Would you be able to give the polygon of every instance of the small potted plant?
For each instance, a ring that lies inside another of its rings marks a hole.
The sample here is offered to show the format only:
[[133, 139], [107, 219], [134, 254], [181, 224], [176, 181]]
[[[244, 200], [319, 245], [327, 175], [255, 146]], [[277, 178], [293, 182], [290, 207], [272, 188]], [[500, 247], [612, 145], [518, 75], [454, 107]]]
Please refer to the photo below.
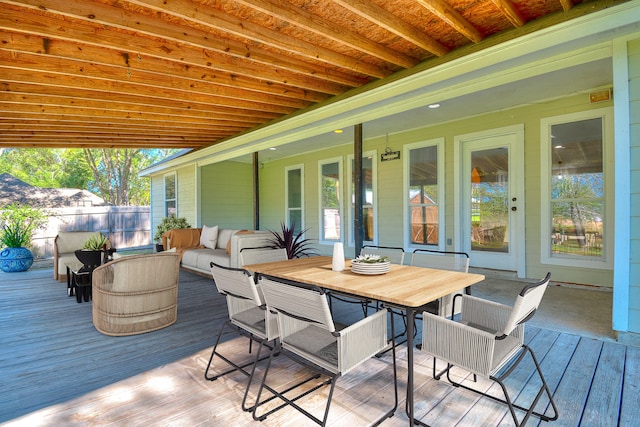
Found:
[[96, 250], [98, 251], [111, 248], [111, 243], [107, 237], [103, 234], [101, 232], [97, 232], [84, 242], [83, 249], [88, 250]]
[[174, 214], [171, 215], [162, 219], [161, 223], [157, 225], [157, 230], [154, 236], [154, 240], [156, 243], [156, 248], [157, 252], [163, 251], [162, 239], [162, 235], [167, 231], [172, 229], [191, 228], [191, 226], [184, 217], [178, 217]]
[[44, 226], [47, 221], [47, 215], [43, 210], [27, 205], [22, 205], [17, 203], [13, 203], [5, 207], [0, 213], [0, 245], [5, 248], [0, 252], [0, 269], [5, 272], [17, 272], [29, 270], [33, 263], [33, 254], [29, 248], [31, 245], [31, 240], [36, 230]]
[[311, 243], [310, 239], [304, 239], [304, 233], [309, 229], [302, 230], [296, 234], [295, 231], [295, 223], [288, 227], [281, 221], [281, 232], [270, 231], [272, 235], [270, 243], [275, 249], [286, 248], [288, 259], [298, 258], [315, 254], [315, 250], [311, 247]]

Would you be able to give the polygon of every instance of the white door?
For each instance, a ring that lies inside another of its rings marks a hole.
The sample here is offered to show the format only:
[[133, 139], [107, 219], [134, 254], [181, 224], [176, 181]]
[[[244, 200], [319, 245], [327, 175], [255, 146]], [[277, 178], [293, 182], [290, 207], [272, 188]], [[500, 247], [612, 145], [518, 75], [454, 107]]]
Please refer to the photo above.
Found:
[[522, 125], [518, 125], [474, 134], [463, 135], [456, 137], [457, 159], [456, 210], [456, 222], [459, 233], [455, 236], [463, 251], [469, 253], [471, 266], [504, 270], [517, 271], [519, 277], [524, 277], [524, 165], [523, 152], [524, 130]]

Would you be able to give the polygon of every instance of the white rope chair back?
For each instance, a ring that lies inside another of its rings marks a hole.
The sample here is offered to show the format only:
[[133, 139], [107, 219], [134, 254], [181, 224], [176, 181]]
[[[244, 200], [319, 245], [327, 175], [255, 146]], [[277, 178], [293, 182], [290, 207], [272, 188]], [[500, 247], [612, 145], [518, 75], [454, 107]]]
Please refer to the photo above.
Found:
[[243, 266], [247, 265], [271, 262], [288, 260], [286, 248], [259, 247], [261, 248], [243, 248], [240, 252], [240, 264]]
[[259, 292], [253, 280], [251, 275], [248, 271], [240, 269], [231, 269], [220, 266], [212, 262], [211, 269], [212, 276], [218, 291], [222, 294], [249, 299], [257, 306], [264, 305], [264, 301]]
[[318, 288], [310, 288], [278, 282], [265, 277], [263, 277], [259, 280], [259, 284], [264, 294], [267, 306], [269, 310], [273, 310], [282, 315], [299, 319], [305, 322], [314, 324], [331, 332], [335, 332], [335, 326], [331, 314], [326, 296], [324, 292]]
[[419, 267], [455, 271], [467, 273], [469, 266], [469, 258], [467, 254], [463, 253], [420, 250], [416, 250], [412, 254], [410, 265]]
[[403, 248], [397, 247], [371, 246], [365, 245], [361, 250], [360, 255], [371, 255], [386, 256], [392, 264], [396, 264], [403, 265], [405, 253]]
[[525, 286], [517, 297], [512, 309], [510, 316], [505, 325], [502, 331], [504, 335], [508, 335], [520, 324], [525, 322], [531, 318], [540, 304], [550, 280], [550, 273], [548, 273], [544, 279], [536, 283]]

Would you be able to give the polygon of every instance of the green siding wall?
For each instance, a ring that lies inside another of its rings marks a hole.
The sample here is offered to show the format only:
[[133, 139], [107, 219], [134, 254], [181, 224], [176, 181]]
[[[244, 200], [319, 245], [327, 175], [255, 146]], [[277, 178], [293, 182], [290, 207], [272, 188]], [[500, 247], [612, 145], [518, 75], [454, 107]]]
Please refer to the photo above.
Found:
[[[445, 177], [446, 209], [445, 239], [454, 237], [454, 173], [453, 168], [454, 136], [524, 123], [525, 135], [525, 155], [526, 231], [526, 275], [531, 278], [542, 277], [548, 271], [552, 271], [554, 280], [578, 283], [586, 283], [612, 287], [613, 275], [611, 270], [590, 269], [540, 264], [540, 157], [540, 120], [543, 118], [610, 106], [610, 103], [589, 104], [587, 93], [570, 97], [453, 122], [411, 130], [386, 137], [364, 140], [363, 151], [377, 151], [378, 166], [378, 244], [390, 246], [404, 246], [403, 211], [403, 160], [397, 160], [380, 163], [379, 157], [387, 145], [395, 151], [402, 151], [403, 145], [445, 137]], [[351, 143], [337, 148], [316, 151], [278, 161], [266, 162], [260, 171], [260, 195], [261, 229], [277, 229], [285, 216], [284, 197], [284, 167], [304, 163], [305, 181], [305, 226], [309, 228], [307, 236], [317, 241], [319, 235], [318, 180], [318, 161], [343, 155], [344, 176], [346, 181], [348, 155], [353, 153]], [[318, 245], [321, 253], [331, 254], [331, 247]], [[345, 254], [350, 257], [354, 250], [346, 246]], [[350, 224], [345, 224], [345, 236], [347, 235]]]
[[252, 164], [230, 161], [226, 161], [202, 167], [200, 173], [200, 191], [201, 223], [210, 226], [218, 225], [222, 228], [243, 229], [254, 229], [253, 214], [254, 210], [253, 201], [253, 191]]

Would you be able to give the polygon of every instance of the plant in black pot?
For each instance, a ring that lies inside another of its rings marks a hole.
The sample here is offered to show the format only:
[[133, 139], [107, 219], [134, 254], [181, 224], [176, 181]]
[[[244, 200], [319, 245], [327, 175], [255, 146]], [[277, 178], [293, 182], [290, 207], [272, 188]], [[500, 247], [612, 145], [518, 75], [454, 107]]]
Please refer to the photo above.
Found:
[[156, 250], [159, 252], [163, 251], [162, 238], [162, 234], [172, 229], [191, 228], [191, 226], [184, 217], [178, 217], [174, 214], [171, 215], [162, 219], [161, 223], [157, 225], [156, 232], [154, 236], [154, 242], [156, 242]]
[[15, 272], [26, 271], [32, 266], [34, 257], [30, 249], [32, 237], [36, 230], [43, 227], [47, 221], [47, 215], [45, 211], [28, 205], [23, 205], [14, 203], [7, 206], [0, 211], [0, 244], [3, 248], [0, 254], [0, 269], [5, 272]]
[[315, 255], [315, 249], [311, 245], [311, 240], [304, 238], [304, 234], [308, 229], [304, 229], [297, 233], [295, 231], [295, 223], [290, 226], [288, 226], [281, 221], [281, 232], [270, 231], [272, 235], [270, 243], [273, 248], [284, 248], [287, 252], [288, 259], [299, 258], [305, 256]]

